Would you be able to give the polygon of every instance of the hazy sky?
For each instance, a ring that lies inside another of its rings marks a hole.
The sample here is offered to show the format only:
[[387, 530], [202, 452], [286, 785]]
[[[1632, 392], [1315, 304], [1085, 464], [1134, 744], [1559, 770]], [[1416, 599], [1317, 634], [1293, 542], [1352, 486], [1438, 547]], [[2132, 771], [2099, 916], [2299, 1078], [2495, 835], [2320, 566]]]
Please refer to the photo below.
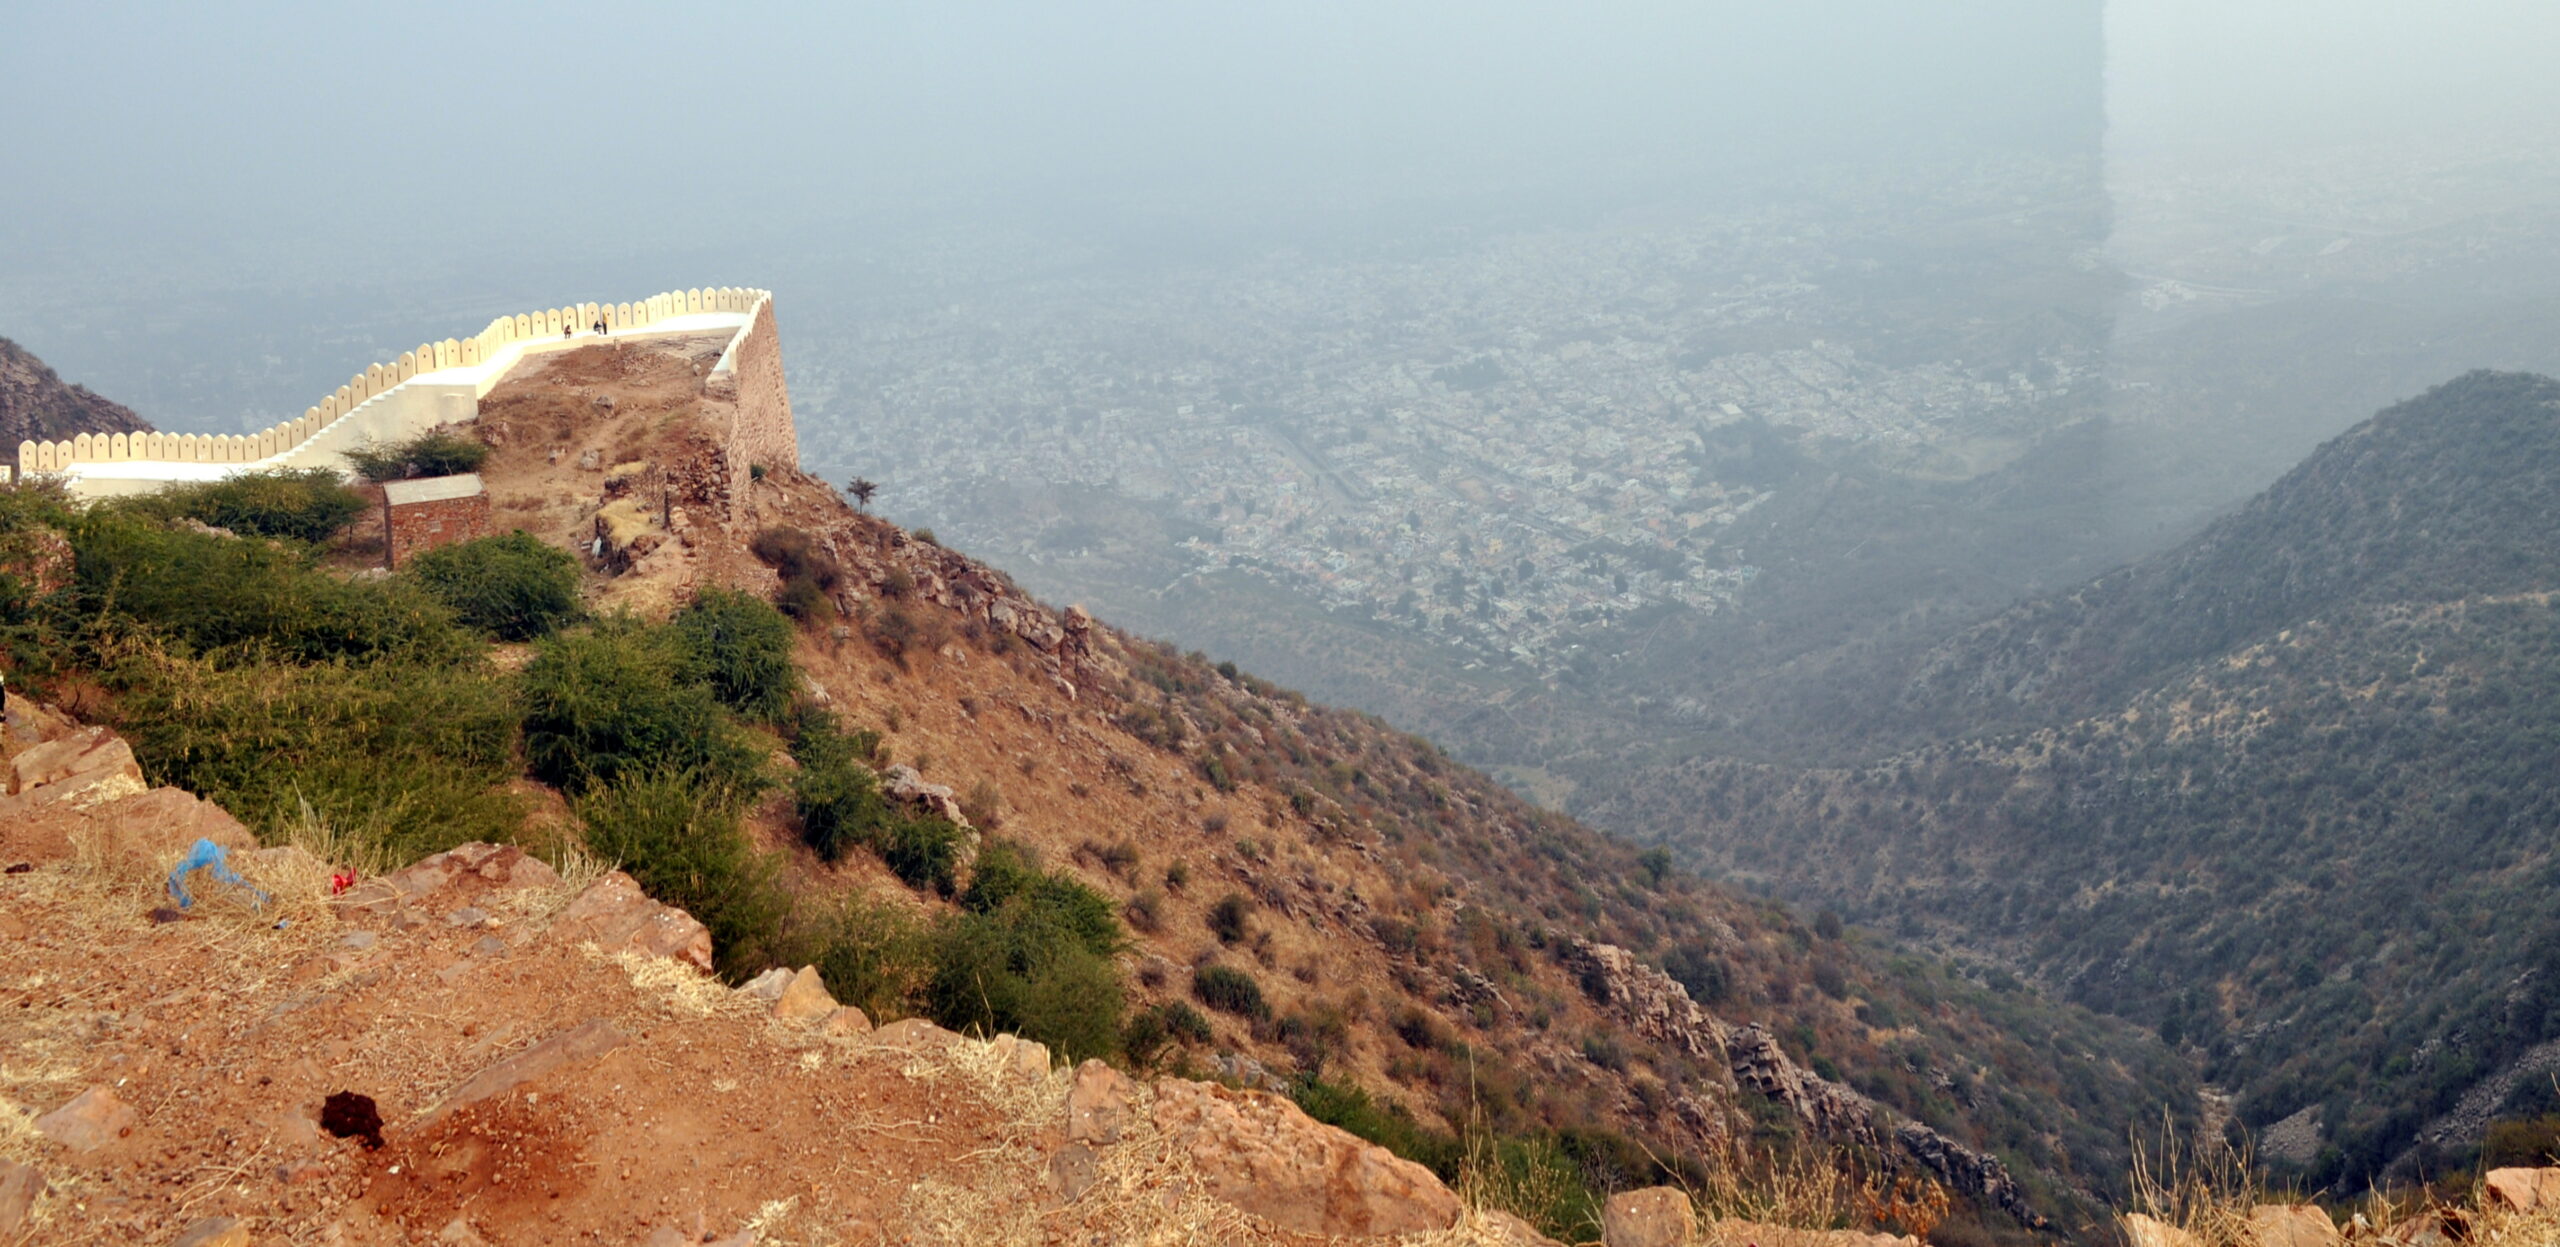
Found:
[[1724, 2], [1693, 0], [1572, 6], [1489, 3], [1219, 5], [1121, 0], [1061, 5], [937, 1], [911, 4], [44, 5], [15, 12], [0, 51], [0, 113], [14, 118], [0, 220], [22, 261], [109, 241], [283, 240], [303, 248], [347, 234], [452, 241], [504, 223], [514, 236], [566, 234], [648, 246], [748, 214], [811, 216], [913, 202], [1020, 209], [1029, 200], [1364, 194], [1383, 180], [1572, 181], [1612, 164], [1705, 170], [1774, 159], [1856, 159], [1962, 144], [2084, 146], [2096, 132], [2098, 23], [2094, 0]]
[[2455, 137], [2472, 130], [2549, 132], [2560, 105], [2560, 75], [2551, 70], [2560, 46], [2560, 4], [2539, 0], [2116, 0], [2106, 10], [2109, 140], [2125, 156], [2186, 152], [2246, 156], [2301, 146]]

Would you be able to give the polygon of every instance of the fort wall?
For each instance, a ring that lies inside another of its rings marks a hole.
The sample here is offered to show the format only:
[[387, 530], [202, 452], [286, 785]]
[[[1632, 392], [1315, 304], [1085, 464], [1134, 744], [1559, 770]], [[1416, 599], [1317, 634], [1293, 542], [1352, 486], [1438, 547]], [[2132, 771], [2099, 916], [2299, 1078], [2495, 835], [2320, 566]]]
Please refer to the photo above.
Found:
[[705, 385], [739, 399], [732, 455], [742, 463], [797, 467], [797, 456], [769, 290], [727, 287], [671, 291], [630, 303], [581, 303], [495, 319], [473, 336], [426, 343], [392, 361], [370, 366], [295, 418], [248, 435], [142, 434], [83, 435], [64, 441], [25, 441], [17, 449], [18, 472], [63, 475], [79, 497], [145, 492], [171, 482], [216, 479], [239, 472], [273, 468], [347, 468], [345, 452], [372, 444], [403, 440], [438, 425], [472, 420], [480, 400], [517, 364], [530, 355], [594, 344], [600, 337], [587, 326], [604, 323], [607, 337], [733, 329], [734, 335]]

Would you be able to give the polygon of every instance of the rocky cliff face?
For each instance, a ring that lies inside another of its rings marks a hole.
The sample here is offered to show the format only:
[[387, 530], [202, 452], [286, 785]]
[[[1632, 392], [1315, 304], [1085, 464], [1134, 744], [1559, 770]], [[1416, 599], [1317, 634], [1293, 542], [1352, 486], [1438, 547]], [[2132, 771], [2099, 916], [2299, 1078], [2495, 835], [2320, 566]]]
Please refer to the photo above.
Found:
[[152, 427], [131, 410], [75, 384], [66, 384], [44, 362], [7, 338], [0, 338], [0, 453], [13, 459], [20, 441], [65, 439], [84, 434], [149, 431]]
[[2018, 1183], [1997, 1158], [1969, 1149], [1919, 1121], [1898, 1121], [1868, 1098], [1799, 1066], [1761, 1023], [1730, 1026], [1695, 1003], [1683, 985], [1619, 947], [1576, 940], [1573, 945], [1586, 991], [1604, 1002], [1634, 1031], [1700, 1057], [1716, 1056], [1730, 1073], [1732, 1084], [1783, 1105], [1806, 1126], [1826, 1138], [1874, 1147], [1890, 1139], [1897, 1160], [1919, 1167], [1951, 1189], [1986, 1206], [2002, 1208], [2027, 1226], [2040, 1228], [2047, 1223], [2028, 1203]]

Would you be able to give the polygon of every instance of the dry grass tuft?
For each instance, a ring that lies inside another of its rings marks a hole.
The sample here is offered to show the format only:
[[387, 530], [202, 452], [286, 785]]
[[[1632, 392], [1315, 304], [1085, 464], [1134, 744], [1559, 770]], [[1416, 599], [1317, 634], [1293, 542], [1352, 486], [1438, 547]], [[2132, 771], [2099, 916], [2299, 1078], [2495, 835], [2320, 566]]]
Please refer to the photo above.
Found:
[[[1763, 1226], [1805, 1230], [1847, 1229], [1873, 1210], [1897, 1205], [1897, 1193], [1882, 1177], [1852, 1171], [1833, 1152], [1802, 1147], [1767, 1153], [1749, 1151], [1738, 1141], [1728, 1138], [1720, 1147], [1700, 1158], [1707, 1177], [1688, 1193], [1704, 1221], [1732, 1220]], [[1914, 1200], [1930, 1202], [1925, 1192], [1908, 1192]]]
[[2256, 1242], [2247, 1225], [2253, 1209], [2263, 1203], [2296, 1202], [2293, 1197], [2270, 1194], [2249, 1151], [2220, 1143], [2184, 1144], [2164, 1124], [2162, 1141], [2155, 1147], [2139, 1137], [2133, 1138], [2130, 1211], [2187, 1233], [2206, 1247], [2245, 1247]]
[[751, 1013], [750, 1004], [717, 979], [673, 959], [656, 957], [623, 948], [607, 957], [592, 941], [581, 943], [581, 951], [599, 960], [608, 960], [622, 969], [629, 983], [647, 998], [661, 1003], [672, 1014], [703, 1018], [717, 1012]]

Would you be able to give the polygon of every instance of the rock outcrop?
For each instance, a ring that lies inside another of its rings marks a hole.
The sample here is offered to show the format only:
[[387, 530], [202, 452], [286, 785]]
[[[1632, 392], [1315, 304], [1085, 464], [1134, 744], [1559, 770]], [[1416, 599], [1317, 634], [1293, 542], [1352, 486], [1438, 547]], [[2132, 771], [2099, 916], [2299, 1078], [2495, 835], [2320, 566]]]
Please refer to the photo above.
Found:
[[1603, 1210], [1604, 1247], [1682, 1247], [1690, 1241], [1695, 1219], [1692, 1203], [1684, 1192], [1675, 1187], [1656, 1187], [1616, 1193], [1607, 1200]]
[[15, 342], [0, 337], [0, 451], [14, 464], [18, 445], [25, 440], [63, 440], [86, 434], [149, 431], [151, 426], [126, 407], [99, 396], [80, 385], [64, 383], [48, 365]]
[[1457, 1222], [1462, 1204], [1429, 1170], [1337, 1129], [1314, 1122], [1292, 1102], [1274, 1095], [1168, 1078], [1155, 1086], [1152, 1122], [1216, 1198], [1288, 1230], [1312, 1234], [1379, 1236], [1442, 1230]]
[[563, 910], [550, 929], [553, 938], [590, 941], [607, 953], [624, 950], [681, 961], [707, 973], [713, 969], [713, 950], [708, 929], [689, 914], [650, 899], [626, 873], [613, 871], [596, 880]]
[[1568, 954], [1587, 992], [1638, 1033], [1729, 1071], [1733, 1084], [1781, 1104], [1806, 1125], [1834, 1140], [1881, 1146], [1889, 1142], [1898, 1154], [1970, 1199], [2008, 1212], [2029, 1226], [2041, 1228], [2046, 1220], [2028, 1204], [2023, 1190], [1999, 1159], [1966, 1147], [1921, 1122], [1903, 1121], [1886, 1130], [1877, 1106], [1868, 1098], [1799, 1066], [1760, 1023], [1731, 1026], [1699, 1006], [1680, 983], [1615, 946], [1576, 939]]
[[2560, 1207], [2560, 1167], [2508, 1167], [2490, 1170], [2482, 1180], [2486, 1196], [2492, 1202], [2514, 1212], [2529, 1213], [2546, 1208]]

